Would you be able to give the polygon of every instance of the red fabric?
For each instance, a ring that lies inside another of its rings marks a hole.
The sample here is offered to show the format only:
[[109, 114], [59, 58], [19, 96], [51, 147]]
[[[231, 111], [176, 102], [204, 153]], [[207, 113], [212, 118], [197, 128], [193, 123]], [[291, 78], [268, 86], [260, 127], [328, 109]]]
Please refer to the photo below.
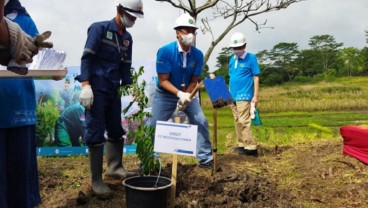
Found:
[[356, 158], [366, 164], [368, 164], [368, 129], [359, 127], [357, 126], [344, 126], [340, 128], [340, 133], [344, 140], [343, 143], [344, 143], [343, 150], [343, 154], [352, 156]]

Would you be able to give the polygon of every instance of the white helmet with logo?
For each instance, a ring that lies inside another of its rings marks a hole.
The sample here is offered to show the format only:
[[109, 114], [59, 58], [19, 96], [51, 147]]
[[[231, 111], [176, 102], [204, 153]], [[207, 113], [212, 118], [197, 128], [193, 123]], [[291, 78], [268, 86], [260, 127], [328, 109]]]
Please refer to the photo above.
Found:
[[189, 27], [197, 29], [196, 23], [193, 17], [192, 17], [187, 13], [183, 13], [183, 14], [179, 16], [176, 20], [174, 27], [174, 29], [176, 29], [182, 27]]
[[244, 34], [240, 33], [241, 32], [237, 32], [235, 33], [231, 36], [231, 37], [229, 46], [232, 47], [239, 47], [245, 45], [247, 43]]
[[116, 4], [118, 7], [122, 7], [122, 9], [131, 15], [135, 17], [142, 18], [144, 17], [143, 9], [143, 5], [142, 0], [117, 0], [116, 3]]

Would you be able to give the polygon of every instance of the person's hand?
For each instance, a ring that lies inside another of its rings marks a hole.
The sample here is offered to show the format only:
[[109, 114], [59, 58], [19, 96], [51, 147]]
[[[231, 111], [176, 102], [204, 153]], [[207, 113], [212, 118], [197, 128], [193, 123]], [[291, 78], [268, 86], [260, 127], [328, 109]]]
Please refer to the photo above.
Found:
[[93, 92], [91, 88], [91, 85], [86, 85], [82, 87], [82, 90], [79, 98], [81, 105], [85, 107], [88, 111], [90, 109], [93, 104], [93, 98], [94, 100]]
[[36, 54], [38, 53], [38, 47], [34, 44], [34, 40], [21, 29], [18, 24], [13, 22], [7, 18], [3, 18], [5, 19], [8, 26], [10, 39], [10, 53], [12, 57], [12, 58], [16, 63], [20, 65], [25, 64], [32, 62], [32, 57]]
[[177, 104], [177, 109], [180, 111], [184, 111], [186, 109], [187, 105], [180, 102], [180, 99]]
[[256, 108], [255, 107], [255, 103], [253, 102], [251, 102], [250, 113], [250, 118], [253, 119], [255, 118], [255, 112]]
[[49, 48], [53, 47], [53, 44], [49, 42], [44, 41], [51, 36], [51, 32], [47, 31], [39, 35], [34, 38], [32, 38], [23, 31], [19, 26], [19, 25], [6, 18], [4, 18], [8, 27], [10, 39], [10, 51], [11, 59], [7, 65], [7, 69], [21, 75], [25, 75], [29, 72], [26, 64], [31, 63], [33, 56], [38, 53], [39, 48]]
[[190, 93], [179, 91], [177, 94], [178, 99], [179, 97], [179, 102], [183, 104], [184, 105], [185, 105], [189, 104], [192, 100], [190, 97]]

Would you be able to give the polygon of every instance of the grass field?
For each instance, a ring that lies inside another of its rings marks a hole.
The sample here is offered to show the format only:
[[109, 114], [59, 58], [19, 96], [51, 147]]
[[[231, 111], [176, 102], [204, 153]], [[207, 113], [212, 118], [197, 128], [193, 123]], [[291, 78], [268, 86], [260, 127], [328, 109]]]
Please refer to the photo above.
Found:
[[[363, 77], [355, 78], [340, 78], [333, 81], [310, 84], [289, 84], [272, 87], [260, 87], [259, 111], [263, 126], [253, 127], [253, 134], [258, 142], [265, 145], [286, 145], [294, 143], [301, 143], [321, 139], [340, 139], [339, 127], [346, 125], [368, 125], [368, 85], [367, 78]], [[227, 147], [235, 144], [235, 134], [232, 114], [229, 107], [225, 107], [217, 110], [217, 130], [218, 148], [220, 153], [227, 151]], [[205, 91], [201, 95], [204, 112], [210, 124], [211, 138], [213, 134], [213, 107]]]

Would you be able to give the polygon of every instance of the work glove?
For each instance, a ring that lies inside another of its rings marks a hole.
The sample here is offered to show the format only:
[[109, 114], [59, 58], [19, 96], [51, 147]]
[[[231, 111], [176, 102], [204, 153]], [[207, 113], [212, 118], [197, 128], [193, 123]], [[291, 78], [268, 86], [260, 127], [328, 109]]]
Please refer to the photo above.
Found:
[[187, 105], [188, 104], [184, 104], [180, 102], [180, 99], [177, 104], [177, 109], [180, 111], [184, 111], [186, 109]]
[[177, 94], [178, 99], [179, 97], [179, 102], [183, 104], [184, 105], [185, 105], [189, 104], [192, 100], [190, 97], [190, 93], [179, 91]]
[[90, 109], [93, 104], [93, 98], [94, 100], [93, 92], [91, 88], [91, 85], [86, 85], [82, 87], [82, 90], [79, 98], [81, 105], [85, 107], [87, 110], [91, 110]]
[[22, 30], [17, 23], [12, 22], [10, 19], [4, 18], [8, 26], [10, 38], [10, 53], [13, 58], [9, 61], [7, 69], [21, 75], [24, 75], [28, 73], [28, 69], [26, 65], [27, 64], [32, 62], [32, 57], [38, 53], [39, 48], [45, 47], [49, 48], [53, 46], [52, 43], [44, 42], [44, 40], [51, 36], [51, 32], [48, 31], [40, 35], [38, 35], [33, 39]]
[[255, 110], [256, 112], [255, 103], [253, 102], [251, 102], [250, 113], [250, 118], [253, 119], [255, 118]]
[[51, 48], [53, 47], [53, 43], [51, 42], [45, 42], [45, 40], [49, 38], [51, 35], [51, 31], [45, 31], [44, 33], [36, 35], [37, 36], [33, 39], [34, 45], [40, 49], [41, 48]]

